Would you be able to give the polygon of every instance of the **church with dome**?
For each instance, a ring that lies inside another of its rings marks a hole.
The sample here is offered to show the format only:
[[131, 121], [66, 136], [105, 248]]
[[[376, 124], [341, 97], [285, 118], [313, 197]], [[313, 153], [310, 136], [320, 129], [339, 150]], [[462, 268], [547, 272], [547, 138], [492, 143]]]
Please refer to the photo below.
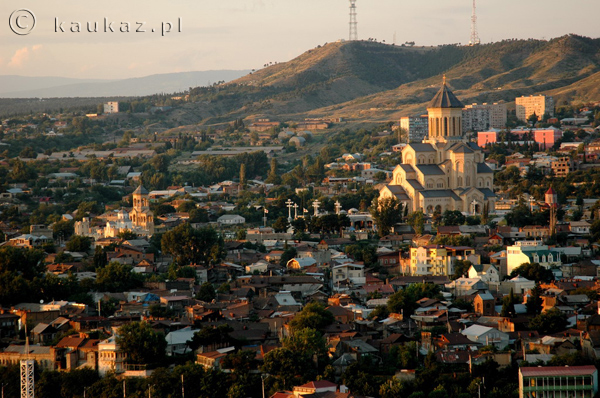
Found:
[[409, 143], [402, 149], [402, 163], [394, 169], [391, 182], [380, 190], [379, 198], [395, 197], [412, 212], [421, 210], [427, 214], [431, 214], [436, 211], [456, 210], [471, 214], [482, 214], [485, 205], [490, 212], [494, 210], [496, 196], [493, 191], [494, 172], [485, 164], [483, 150], [475, 143], [468, 140], [462, 133], [462, 110], [464, 106], [448, 87], [444, 76], [443, 85], [427, 107], [429, 127], [428, 137], [420, 143]]

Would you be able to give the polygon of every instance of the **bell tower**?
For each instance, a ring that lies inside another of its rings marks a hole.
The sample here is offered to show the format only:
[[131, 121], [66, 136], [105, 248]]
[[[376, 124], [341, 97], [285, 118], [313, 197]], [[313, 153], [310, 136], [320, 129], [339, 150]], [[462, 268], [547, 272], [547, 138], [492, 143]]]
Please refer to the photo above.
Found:
[[428, 140], [442, 141], [450, 137], [462, 138], [462, 110], [464, 106], [460, 100], [456, 97], [448, 87], [446, 81], [446, 77], [444, 74], [443, 79], [443, 83], [441, 88], [429, 104], [427, 108], [429, 121], [429, 133]]

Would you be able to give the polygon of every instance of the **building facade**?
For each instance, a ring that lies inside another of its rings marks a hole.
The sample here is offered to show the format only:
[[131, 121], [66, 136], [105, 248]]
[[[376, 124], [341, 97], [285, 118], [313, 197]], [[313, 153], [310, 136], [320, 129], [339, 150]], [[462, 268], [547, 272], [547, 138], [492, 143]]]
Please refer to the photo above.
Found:
[[429, 130], [428, 119], [427, 115], [422, 115], [420, 116], [413, 116], [401, 117], [400, 122], [400, 128], [405, 130], [407, 135], [406, 142], [420, 142], [426, 138]]
[[410, 249], [410, 274], [414, 276], [428, 275], [439, 276], [450, 276], [454, 274], [454, 263], [458, 260], [467, 260], [470, 256], [475, 254], [475, 249], [468, 247], [461, 247], [434, 245], [427, 246]]
[[514, 269], [525, 263], [538, 263], [547, 268], [562, 265], [560, 254], [558, 251], [551, 249], [541, 241], [520, 241], [512, 245], [507, 247], [507, 273], [510, 275]]
[[120, 113], [119, 112], [119, 103], [116, 101], [111, 101], [113, 102], [108, 102], [104, 104], [103, 108], [103, 112], [106, 114]]
[[554, 102], [553, 97], [542, 95], [536, 96], [523, 96], [515, 98], [516, 108], [516, 115], [519, 120], [526, 121], [531, 115], [535, 113], [540, 121], [545, 114], [547, 114], [552, 117], [554, 116]]
[[596, 366], [587, 365], [589, 366], [563, 366], [541, 367], [523, 367], [519, 369], [519, 398], [591, 398], [598, 392], [598, 376]]
[[482, 131], [492, 128], [497, 129], [501, 129], [505, 128], [507, 120], [507, 108], [505, 103], [501, 102], [500, 103], [486, 104], [488, 103], [466, 105], [463, 109], [463, 134], [471, 131], [475, 132]]
[[384, 198], [394, 196], [408, 207], [411, 212], [421, 210], [429, 214], [435, 211], [455, 210], [472, 213], [482, 213], [486, 207], [493, 212], [496, 196], [493, 192], [493, 172], [484, 162], [484, 155], [482, 149], [474, 143], [468, 141], [463, 135], [462, 110], [464, 106], [448, 88], [445, 79], [442, 87], [428, 106], [429, 129], [428, 138], [421, 143], [409, 143], [402, 151], [402, 163], [395, 168], [391, 182], [380, 190], [380, 198]]

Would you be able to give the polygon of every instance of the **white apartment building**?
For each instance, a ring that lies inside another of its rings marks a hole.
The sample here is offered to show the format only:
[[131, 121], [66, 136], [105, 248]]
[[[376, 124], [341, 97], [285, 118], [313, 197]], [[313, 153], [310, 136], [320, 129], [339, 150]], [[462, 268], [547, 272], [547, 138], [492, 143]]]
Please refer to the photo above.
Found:
[[119, 113], [119, 102], [115, 101], [111, 101], [113, 102], [108, 102], [104, 104], [104, 108], [103, 112], [106, 114]]
[[515, 98], [516, 108], [516, 115], [519, 120], [526, 121], [528, 117], [534, 113], [538, 116], [538, 120], [541, 120], [544, 114], [549, 114], [550, 116], [554, 116], [554, 101], [553, 97], [542, 95], [536, 96], [523, 96]]
[[420, 116], [409, 116], [400, 118], [400, 128], [405, 130], [407, 133], [407, 142], [420, 142], [427, 137], [429, 129], [429, 123], [427, 115]]
[[506, 103], [502, 102], [490, 104], [486, 103], [480, 104], [475, 103], [470, 105], [466, 105], [463, 109], [463, 133], [471, 131], [485, 131], [491, 128], [500, 129], [505, 128], [507, 120], [507, 108]]

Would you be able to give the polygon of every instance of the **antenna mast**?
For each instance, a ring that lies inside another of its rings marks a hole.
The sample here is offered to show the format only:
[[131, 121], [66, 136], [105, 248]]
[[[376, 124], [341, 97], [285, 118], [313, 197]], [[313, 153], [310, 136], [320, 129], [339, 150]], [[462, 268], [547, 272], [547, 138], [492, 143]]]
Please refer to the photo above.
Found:
[[473, 0], [472, 12], [471, 23], [471, 34], [469, 44], [471, 46], [480, 44], [480, 41], [477, 30], [477, 26], [476, 5], [476, 0]]
[[25, 321], [25, 326], [26, 342], [24, 350], [26, 359], [20, 361], [20, 367], [21, 391], [20, 398], [34, 398], [34, 360], [30, 357], [29, 338], [27, 328], [27, 324]]
[[350, 8], [349, 35], [349, 40], [352, 41], [358, 40], [357, 29], [357, 21], [356, 4], [356, 0], [349, 0], [350, 2]]

